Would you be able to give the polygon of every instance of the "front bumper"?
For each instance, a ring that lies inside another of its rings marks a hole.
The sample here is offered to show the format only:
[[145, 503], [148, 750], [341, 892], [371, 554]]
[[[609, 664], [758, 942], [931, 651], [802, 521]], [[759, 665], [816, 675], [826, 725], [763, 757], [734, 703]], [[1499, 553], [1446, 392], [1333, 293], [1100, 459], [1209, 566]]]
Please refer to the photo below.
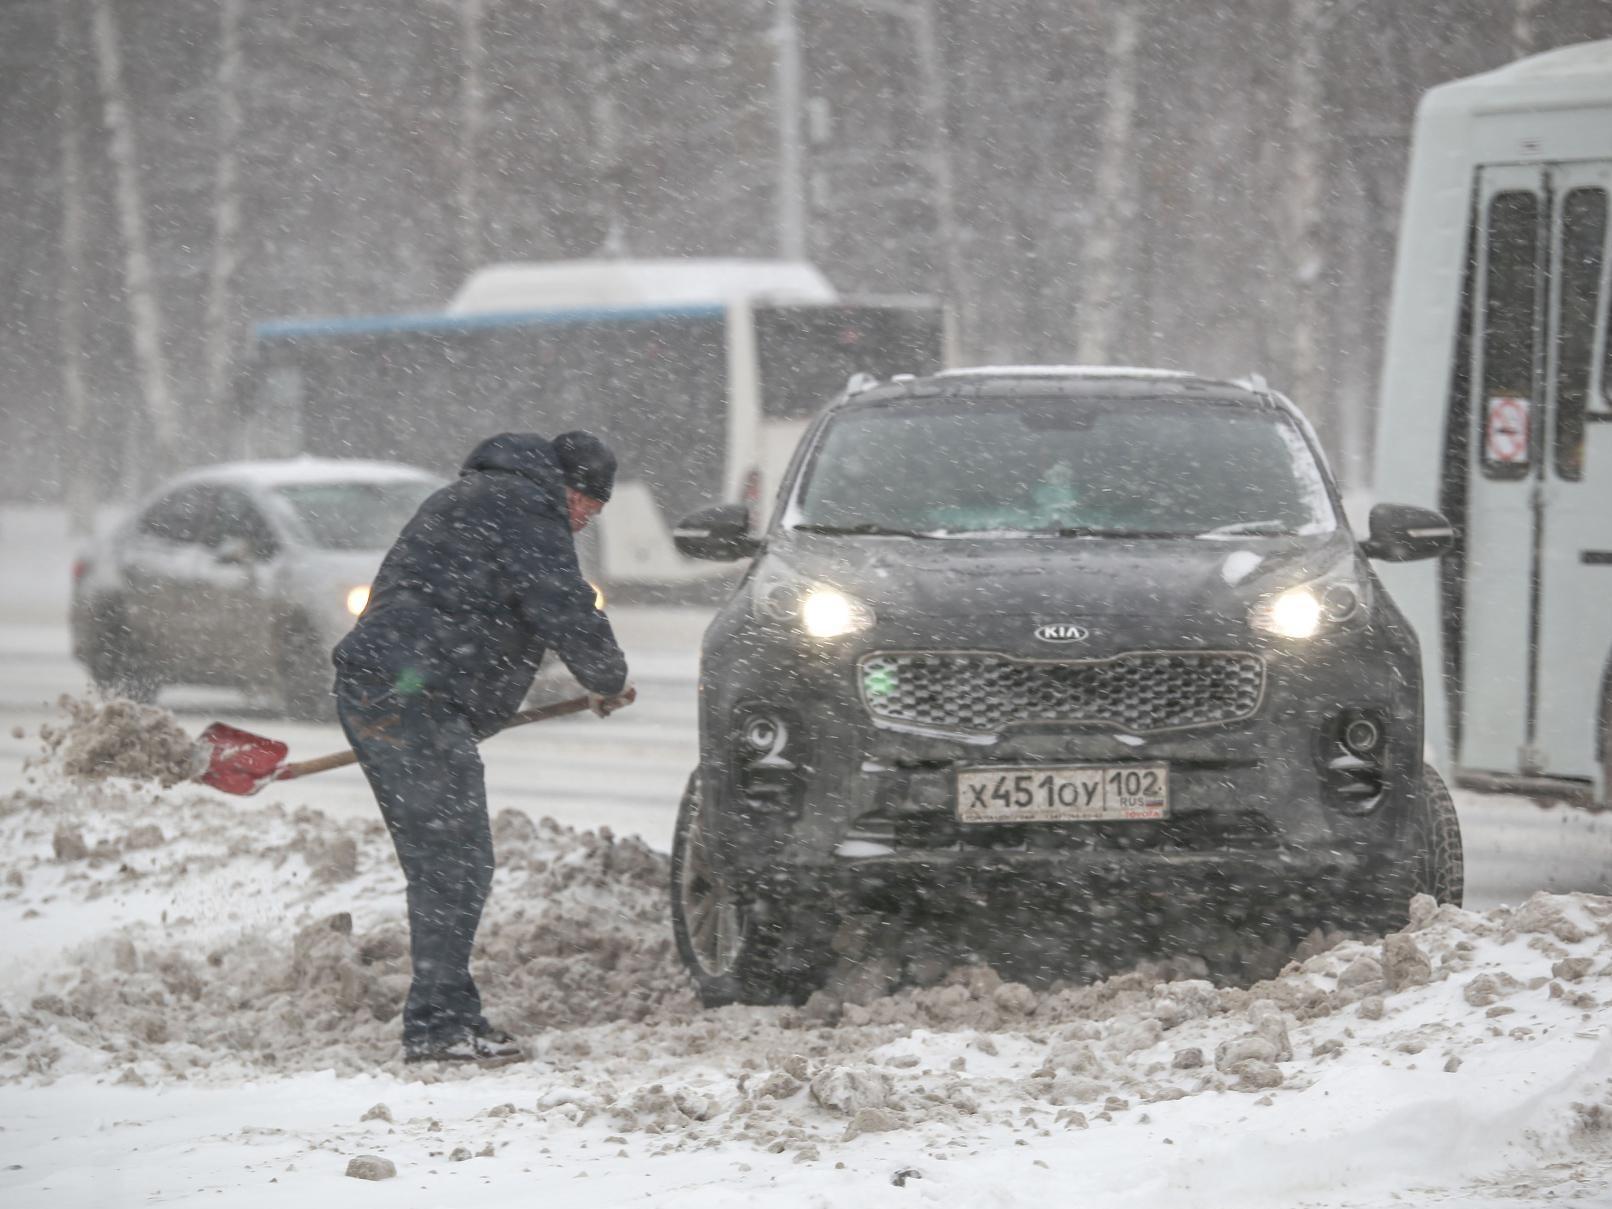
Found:
[[[860, 697], [856, 663], [867, 651], [932, 647], [934, 634], [880, 632], [842, 643], [810, 645], [733, 610], [718, 618], [707, 638], [702, 680], [702, 783], [712, 802], [711, 832], [724, 861], [741, 879], [851, 899], [982, 893], [1003, 887], [1075, 897], [1214, 889], [1327, 898], [1398, 853], [1421, 777], [1420, 689], [1413, 642], [1390, 616], [1329, 639], [1279, 646], [1198, 625], [1191, 640], [1209, 650], [1257, 650], [1267, 660], [1265, 694], [1255, 715], [1237, 722], [1139, 735], [1108, 727], [1047, 724], [1009, 728], [994, 736], [962, 738], [877, 725]], [[956, 819], [956, 770], [1003, 764], [1164, 764], [1170, 768], [1171, 818], [1160, 822], [963, 824]], [[1384, 724], [1382, 793], [1366, 806], [1338, 798], [1327, 774], [1325, 737], [1346, 710], [1368, 710]], [[1082, 652], [1094, 658], [1126, 650], [1169, 650], [1183, 647], [1180, 621], [1124, 631], [1112, 651]], [[785, 739], [762, 750], [746, 741], [746, 726], [759, 715], [778, 721]], [[992, 627], [1029, 634], [1031, 627], [995, 618]], [[971, 646], [1002, 650], [1005, 644], [976, 636]], [[1026, 644], [1008, 654], [1046, 656]]]
[[1009, 900], [1018, 905], [1109, 907], [1119, 902], [1137, 908], [1217, 905], [1220, 914], [1236, 914], [1285, 899], [1295, 913], [1334, 904], [1359, 882], [1362, 859], [1350, 853], [1299, 854], [1282, 850], [1263, 853], [1094, 850], [1071, 852], [951, 850], [846, 857], [827, 863], [774, 865], [758, 882], [779, 898], [803, 896], [851, 907], [882, 909], [969, 907]]

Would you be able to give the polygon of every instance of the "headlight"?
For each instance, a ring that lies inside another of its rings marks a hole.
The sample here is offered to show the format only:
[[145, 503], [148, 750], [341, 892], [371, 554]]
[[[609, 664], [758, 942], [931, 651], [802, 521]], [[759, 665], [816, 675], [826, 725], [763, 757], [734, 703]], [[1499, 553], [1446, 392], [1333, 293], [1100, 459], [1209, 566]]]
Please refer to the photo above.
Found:
[[606, 604], [606, 597], [601, 587], [591, 581], [588, 581], [589, 587], [594, 591], [594, 602], [596, 610], [603, 612]]
[[1353, 559], [1349, 558], [1318, 579], [1280, 591], [1257, 602], [1251, 612], [1251, 622], [1255, 628], [1287, 639], [1309, 639], [1326, 629], [1347, 623], [1363, 613], [1367, 600], [1367, 583], [1356, 576]]
[[771, 573], [759, 578], [753, 587], [752, 606], [757, 614], [773, 620], [795, 623], [809, 636], [818, 639], [829, 639], [870, 628], [876, 620], [873, 609], [833, 586], [802, 581], [780, 566]]
[[345, 600], [347, 611], [356, 618], [362, 614], [368, 603], [370, 594], [370, 585], [360, 585], [351, 588], [347, 593]]
[[809, 635], [816, 638], [831, 638], [868, 627], [872, 620], [870, 611], [834, 588], [818, 587], [809, 590], [801, 601], [800, 618], [802, 626]]
[[1300, 639], [1312, 637], [1320, 627], [1322, 612], [1321, 601], [1309, 587], [1301, 586], [1286, 591], [1272, 599], [1264, 613], [1262, 627], [1282, 637]]

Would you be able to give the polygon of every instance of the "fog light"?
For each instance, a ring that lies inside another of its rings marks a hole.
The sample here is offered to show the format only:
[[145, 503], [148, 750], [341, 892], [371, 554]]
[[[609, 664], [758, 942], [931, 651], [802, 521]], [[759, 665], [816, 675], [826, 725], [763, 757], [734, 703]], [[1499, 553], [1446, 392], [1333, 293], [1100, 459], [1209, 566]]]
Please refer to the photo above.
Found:
[[768, 715], [752, 715], [746, 722], [743, 729], [743, 737], [746, 744], [756, 752], [765, 754], [774, 753], [782, 747], [786, 734], [784, 724], [776, 718]]
[[1321, 597], [1321, 611], [1328, 622], [1339, 623], [1349, 620], [1360, 607], [1360, 598], [1353, 586], [1340, 582], [1328, 586]]
[[1344, 744], [1354, 755], [1365, 756], [1377, 750], [1382, 738], [1381, 730], [1375, 722], [1365, 717], [1355, 717], [1346, 723], [1342, 736]]

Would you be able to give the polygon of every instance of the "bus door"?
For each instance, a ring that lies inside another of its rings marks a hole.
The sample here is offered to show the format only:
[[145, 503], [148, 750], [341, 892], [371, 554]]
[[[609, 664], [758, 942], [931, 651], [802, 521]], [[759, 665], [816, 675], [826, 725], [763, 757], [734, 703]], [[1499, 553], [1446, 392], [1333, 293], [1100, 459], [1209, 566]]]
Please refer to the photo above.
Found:
[[1504, 166], [1481, 169], [1477, 180], [1470, 414], [1473, 452], [1465, 533], [1463, 708], [1457, 763], [1465, 770], [1512, 775], [1533, 772], [1537, 763], [1531, 725], [1537, 691], [1539, 536], [1543, 515], [1540, 438], [1543, 429], [1544, 293], [1550, 196], [1545, 167]]
[[1549, 182], [1553, 205], [1549, 236], [1550, 255], [1546, 381], [1550, 427], [1541, 431], [1537, 460], [1543, 498], [1537, 719], [1533, 741], [1541, 771], [1559, 777], [1595, 779], [1600, 771], [1595, 749], [1603, 683], [1612, 654], [1612, 349], [1608, 348], [1612, 266], [1612, 224], [1609, 220], [1612, 162], [1594, 161], [1552, 167]]

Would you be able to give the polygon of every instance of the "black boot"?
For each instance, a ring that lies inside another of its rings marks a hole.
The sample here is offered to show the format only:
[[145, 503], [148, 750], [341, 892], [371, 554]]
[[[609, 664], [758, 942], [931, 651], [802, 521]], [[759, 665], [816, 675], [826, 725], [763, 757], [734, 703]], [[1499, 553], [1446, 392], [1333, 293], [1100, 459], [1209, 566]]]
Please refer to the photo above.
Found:
[[404, 1062], [411, 1064], [429, 1062], [473, 1063], [486, 1067], [495, 1067], [525, 1060], [526, 1055], [509, 1033], [485, 1024], [472, 1033], [439, 1040], [429, 1040], [422, 1043], [404, 1044]]

